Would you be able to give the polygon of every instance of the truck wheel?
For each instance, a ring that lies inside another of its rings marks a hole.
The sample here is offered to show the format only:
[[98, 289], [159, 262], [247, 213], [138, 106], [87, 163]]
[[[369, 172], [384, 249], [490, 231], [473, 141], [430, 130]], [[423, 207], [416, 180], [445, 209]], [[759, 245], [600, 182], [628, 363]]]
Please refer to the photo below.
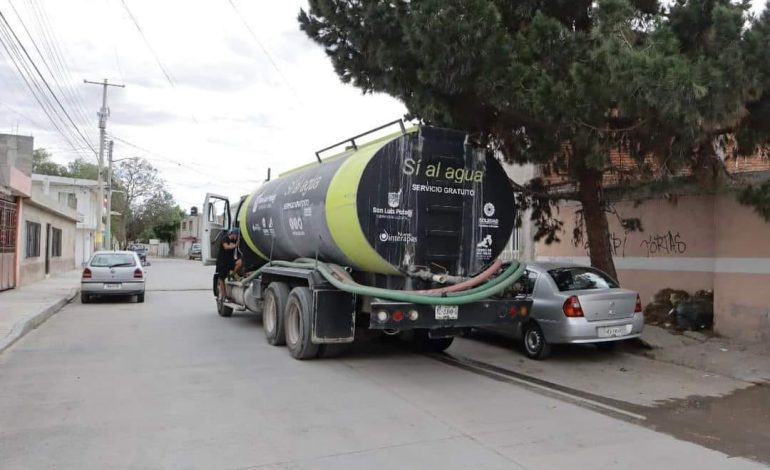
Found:
[[231, 317], [233, 313], [233, 308], [229, 307], [224, 304], [224, 299], [219, 299], [221, 298], [217, 297], [217, 308], [218, 314], [222, 317]]
[[289, 288], [287, 284], [280, 282], [272, 282], [266, 289], [263, 306], [263, 328], [268, 344], [276, 346], [282, 346], [286, 344], [284, 324], [284, 314], [288, 300], [289, 294]]
[[145, 294], [143, 293], [137, 295], [137, 302], [140, 303], [144, 303], [145, 299]]
[[422, 352], [441, 352], [449, 348], [455, 337], [439, 338], [431, 338], [428, 333], [428, 330], [422, 329], [414, 331], [413, 343], [415, 351]]
[[285, 318], [285, 331], [286, 341], [290, 354], [296, 359], [302, 360], [312, 358], [317, 356], [319, 349], [319, 345], [312, 343], [311, 339], [312, 317], [312, 296], [309, 288], [305, 287], [296, 287], [290, 292], [284, 316]]
[[525, 354], [531, 359], [539, 360], [547, 358], [550, 354], [551, 346], [547, 341], [542, 330], [538, 324], [532, 321], [523, 326], [522, 337], [522, 344]]

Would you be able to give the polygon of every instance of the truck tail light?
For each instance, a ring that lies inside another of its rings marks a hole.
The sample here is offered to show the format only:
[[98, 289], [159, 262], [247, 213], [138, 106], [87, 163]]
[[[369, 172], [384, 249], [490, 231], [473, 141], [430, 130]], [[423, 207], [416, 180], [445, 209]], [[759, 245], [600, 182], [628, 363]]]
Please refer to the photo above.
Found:
[[382, 310], [378, 312], [377, 312], [376, 316], [378, 321], [382, 323], [386, 322], [388, 320], [389, 316], [387, 311]]
[[402, 321], [404, 318], [404, 314], [402, 311], [398, 310], [397, 310], [393, 312], [392, 317], [391, 317], [393, 321], [398, 322]]
[[91, 279], [92, 277], [92, 273], [90, 269], [89, 268], [85, 268], [83, 271], [82, 276], [83, 279]]
[[142, 279], [143, 277], [143, 272], [140, 268], [136, 268], [134, 272], [133, 277], [136, 279]]
[[563, 311], [566, 317], [583, 317], [584, 315], [583, 311], [577, 296], [572, 295], [566, 300], [563, 305]]
[[636, 303], [634, 313], [642, 313], [643, 309], [642, 308], [642, 303], [639, 294], [637, 294]]

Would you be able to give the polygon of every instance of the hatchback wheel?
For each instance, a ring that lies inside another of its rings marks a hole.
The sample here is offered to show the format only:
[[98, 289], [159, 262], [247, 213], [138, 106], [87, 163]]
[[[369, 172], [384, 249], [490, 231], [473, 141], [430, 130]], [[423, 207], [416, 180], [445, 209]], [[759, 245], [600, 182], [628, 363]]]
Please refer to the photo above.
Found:
[[534, 322], [529, 322], [524, 326], [522, 334], [522, 343], [525, 354], [530, 358], [536, 360], [545, 359], [550, 354], [551, 346], [547, 341], [542, 330], [538, 324]]

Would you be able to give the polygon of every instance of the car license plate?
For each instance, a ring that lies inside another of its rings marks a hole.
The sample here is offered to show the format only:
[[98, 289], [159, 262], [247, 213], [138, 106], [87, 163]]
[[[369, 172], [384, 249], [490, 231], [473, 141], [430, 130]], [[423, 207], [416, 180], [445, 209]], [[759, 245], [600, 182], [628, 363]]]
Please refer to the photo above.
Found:
[[122, 285], [121, 283], [105, 283], [104, 285], [104, 289], [121, 289]]
[[451, 306], [442, 305], [438, 306], [435, 306], [435, 320], [454, 320], [458, 319], [459, 306]]
[[631, 325], [619, 325], [621, 326], [600, 327], [597, 332], [599, 338], [606, 338], [624, 336], [631, 332]]

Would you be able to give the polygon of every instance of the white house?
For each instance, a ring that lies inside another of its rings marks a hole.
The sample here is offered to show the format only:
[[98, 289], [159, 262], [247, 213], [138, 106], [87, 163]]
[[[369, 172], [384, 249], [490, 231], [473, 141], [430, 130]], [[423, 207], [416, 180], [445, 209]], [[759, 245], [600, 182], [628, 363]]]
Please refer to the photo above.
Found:
[[75, 210], [77, 215], [75, 243], [75, 262], [77, 267], [88, 260], [93, 252], [95, 234], [97, 230], [98, 182], [94, 180], [44, 175], [32, 174], [33, 185], [42, 185], [42, 193], [51, 199], [56, 200], [61, 204]]

